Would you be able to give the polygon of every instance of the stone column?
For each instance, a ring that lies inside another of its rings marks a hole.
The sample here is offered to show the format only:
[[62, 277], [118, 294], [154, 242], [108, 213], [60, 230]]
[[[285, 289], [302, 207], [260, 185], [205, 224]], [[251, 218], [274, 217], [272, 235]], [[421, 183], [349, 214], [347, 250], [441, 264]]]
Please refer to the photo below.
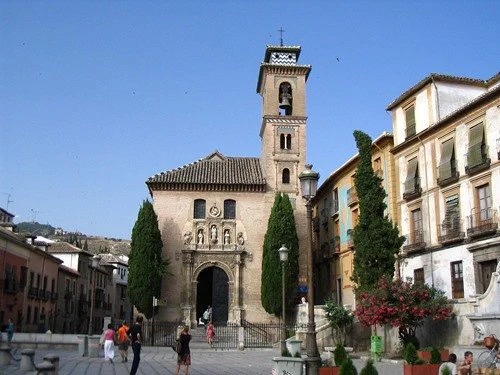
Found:
[[55, 365], [49, 362], [44, 361], [40, 363], [35, 365], [36, 371], [37, 371], [37, 375], [56, 375], [55, 369]]
[[35, 370], [34, 361], [35, 350], [27, 348], [28, 349], [24, 349], [21, 351], [20, 370], [23, 371], [28, 372], [33, 371]]
[[52, 354], [48, 354], [43, 358], [45, 362], [47, 362], [52, 363], [55, 367], [55, 375], [59, 374], [58, 373], [59, 367], [59, 356]]

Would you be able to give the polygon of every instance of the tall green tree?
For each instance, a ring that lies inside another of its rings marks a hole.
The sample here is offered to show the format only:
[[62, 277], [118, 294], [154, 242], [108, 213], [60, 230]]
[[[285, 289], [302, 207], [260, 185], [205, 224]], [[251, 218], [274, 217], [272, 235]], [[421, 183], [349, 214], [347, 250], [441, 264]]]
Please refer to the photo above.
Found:
[[386, 193], [381, 184], [381, 179], [373, 172], [371, 157], [372, 140], [368, 135], [360, 131], [354, 131], [354, 136], [359, 153], [359, 163], [356, 171], [355, 186], [358, 194], [360, 215], [358, 223], [353, 231], [353, 241], [355, 250], [354, 259], [353, 279], [357, 284], [359, 289], [369, 290], [375, 287], [379, 279], [385, 276], [394, 277], [396, 257], [404, 241], [404, 237], [399, 236], [399, 230], [384, 213], [386, 206], [384, 201]]
[[168, 264], [168, 259], [162, 259], [162, 249], [163, 245], [161, 235], [158, 226], [158, 219], [151, 202], [145, 200], [139, 211], [137, 220], [132, 231], [131, 251], [129, 257], [128, 295], [133, 305], [149, 319], [153, 314], [153, 310], [152, 301], [153, 297], [161, 298], [161, 282], [163, 275], [167, 274]]
[[289, 198], [287, 194], [277, 193], [275, 199], [268, 222], [267, 231], [264, 238], [263, 251], [261, 283], [261, 301], [262, 305], [267, 312], [279, 317], [282, 312], [282, 265], [280, 261], [278, 250], [284, 244], [288, 249], [288, 260], [285, 265], [285, 302], [289, 307], [293, 304], [296, 293], [299, 270], [299, 248], [293, 209]]

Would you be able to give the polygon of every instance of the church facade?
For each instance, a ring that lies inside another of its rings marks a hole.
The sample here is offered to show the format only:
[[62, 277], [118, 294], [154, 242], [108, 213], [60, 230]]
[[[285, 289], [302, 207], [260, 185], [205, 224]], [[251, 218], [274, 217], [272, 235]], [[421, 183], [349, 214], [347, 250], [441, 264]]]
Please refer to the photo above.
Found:
[[293, 205], [299, 241], [299, 286], [306, 287], [307, 259], [307, 227], [305, 203], [302, 199], [298, 177], [306, 163], [306, 82], [312, 66], [298, 64], [301, 48], [296, 46], [267, 46], [258, 76], [257, 91], [262, 97], [262, 121], [260, 125], [261, 157], [226, 156], [217, 151], [193, 163], [152, 176], [146, 181], [158, 219], [163, 241], [163, 255], [170, 260], [170, 275], [164, 277], [162, 284], [162, 297], [168, 302], [159, 309], [158, 319], [169, 321], [180, 321], [194, 325], [208, 306], [212, 306], [212, 316], [215, 324], [274, 321], [274, 316], [267, 314], [261, 304], [261, 275], [263, 244], [270, 212], [277, 192], [287, 193]]

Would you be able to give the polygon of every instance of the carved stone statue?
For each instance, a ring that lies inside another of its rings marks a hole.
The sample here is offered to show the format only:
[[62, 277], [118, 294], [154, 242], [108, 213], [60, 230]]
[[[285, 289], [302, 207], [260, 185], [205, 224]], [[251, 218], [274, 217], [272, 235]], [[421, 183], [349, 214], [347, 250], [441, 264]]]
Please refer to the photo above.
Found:
[[187, 231], [184, 235], [184, 244], [190, 244], [192, 240], [192, 235], [191, 231]]
[[198, 244], [200, 245], [204, 244], [204, 234], [203, 229], [199, 229], [198, 232]]
[[245, 241], [243, 235], [243, 233], [241, 232], [239, 232], [237, 238], [237, 242], [240, 246], [244, 245]]
[[225, 229], [224, 234], [224, 243], [225, 245], [229, 245], [230, 243], [230, 231], [229, 229]]
[[216, 225], [212, 225], [211, 228], [211, 239], [212, 241], [217, 240], [217, 229]]

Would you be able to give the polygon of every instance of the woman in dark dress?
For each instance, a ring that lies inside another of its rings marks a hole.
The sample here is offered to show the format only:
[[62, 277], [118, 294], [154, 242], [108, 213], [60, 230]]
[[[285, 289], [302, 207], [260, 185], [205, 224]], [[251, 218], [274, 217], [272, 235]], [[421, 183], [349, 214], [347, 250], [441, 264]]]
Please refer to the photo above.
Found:
[[189, 327], [185, 325], [179, 337], [179, 341], [181, 346], [180, 351], [178, 354], [177, 366], [176, 371], [176, 375], [178, 375], [181, 365], [185, 365], [185, 370], [184, 374], [187, 375], [189, 374], [189, 366], [191, 365], [191, 361], [189, 343], [191, 339], [191, 335], [189, 333]]

